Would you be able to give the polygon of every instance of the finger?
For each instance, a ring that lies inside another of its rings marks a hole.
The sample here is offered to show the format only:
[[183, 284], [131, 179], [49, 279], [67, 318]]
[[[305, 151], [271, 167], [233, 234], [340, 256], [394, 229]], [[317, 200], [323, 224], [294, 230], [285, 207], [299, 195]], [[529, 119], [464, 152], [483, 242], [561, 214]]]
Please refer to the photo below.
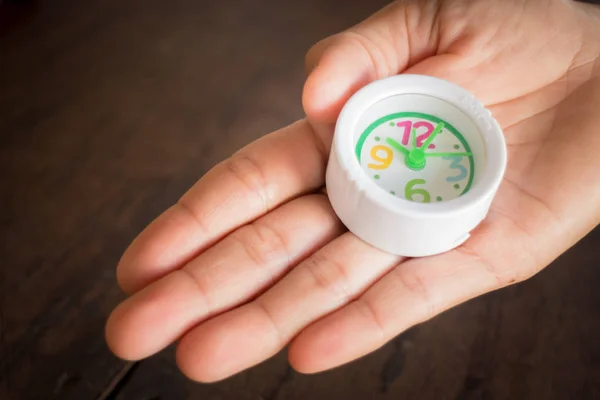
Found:
[[[475, 233], [470, 240], [460, 248], [441, 255], [410, 260], [396, 267], [354, 302], [309, 326], [296, 337], [289, 347], [289, 361], [295, 369], [304, 373], [313, 373], [336, 367], [374, 351], [405, 330], [471, 298], [529, 277], [534, 271], [533, 266], [540, 265], [528, 249], [531, 241], [525, 234], [515, 230], [514, 224], [500, 215], [490, 217]], [[521, 270], [524, 275], [518, 275], [516, 270]], [[481, 258], [479, 254], [485, 254], [487, 258]]]
[[192, 379], [200, 381], [213, 381], [222, 379], [262, 361], [280, 351], [296, 333], [308, 324], [355, 298], [388, 270], [401, 261], [401, 257], [385, 253], [361, 241], [350, 233], [346, 233], [304, 261], [277, 284], [251, 303], [219, 316], [195, 328], [183, 337], [177, 350], [177, 362], [184, 373]]
[[302, 121], [270, 134], [251, 144], [211, 170], [173, 206], [148, 226], [133, 242], [122, 257], [117, 269], [117, 276], [120, 286], [128, 293], [134, 292], [186, 263], [201, 251], [237, 227], [255, 219], [294, 197], [315, 190], [323, 184], [329, 141], [313, 131], [307, 121]]
[[[431, 75], [453, 82], [467, 89], [487, 106], [496, 105], [543, 90], [552, 94], [556, 82], [567, 78], [571, 81], [573, 68], [596, 57], [597, 51], [593, 46], [587, 47], [582, 39], [591, 33], [587, 28], [571, 3], [558, 1], [545, 3], [533, 2], [515, 3], [496, 9], [494, 13], [489, 13], [489, 2], [465, 3], [449, 6], [448, 2], [444, 3], [437, 17], [441, 22], [453, 21], [439, 25], [443, 30], [436, 56], [429, 58], [409, 69], [406, 73]], [[546, 46], [549, 35], [556, 31], [562, 33], [552, 37], [552, 46]], [[543, 10], [545, 18], [530, 18]], [[498, 21], [502, 21], [503, 29], [498, 29]], [[525, 35], [528, 39], [522, 40]]]
[[303, 103], [305, 111], [311, 120], [321, 122], [333, 122], [349, 97], [360, 88], [374, 80], [397, 74], [414, 64], [434, 54], [437, 46], [436, 16], [438, 8], [435, 2], [412, 4], [401, 2], [394, 2], [363, 22], [343, 32], [330, 37], [318, 43], [306, 54], [306, 68], [311, 71], [304, 87], [303, 96]]
[[342, 233], [343, 228], [324, 195], [313, 195], [303, 197], [286, 204], [258, 220], [237, 230], [179, 270], [150, 285], [124, 302], [113, 312], [108, 321], [106, 331], [107, 340], [114, 353], [125, 359], [138, 359], [146, 357], [161, 350], [201, 321], [224, 310], [249, 300], [277, 280], [291, 267], [326, 243]]
[[305, 70], [308, 76], [317, 65], [323, 54], [331, 45], [333, 41], [337, 39], [338, 35], [332, 35], [321, 40], [312, 46], [306, 54], [305, 57]]

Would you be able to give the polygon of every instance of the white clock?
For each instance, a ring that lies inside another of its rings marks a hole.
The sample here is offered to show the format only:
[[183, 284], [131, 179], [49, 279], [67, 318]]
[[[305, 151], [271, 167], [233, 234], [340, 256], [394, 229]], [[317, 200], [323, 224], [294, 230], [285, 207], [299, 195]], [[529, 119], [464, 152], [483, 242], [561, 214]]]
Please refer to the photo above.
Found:
[[399, 75], [371, 83], [360, 90], [346, 103], [337, 121], [326, 177], [327, 192], [334, 211], [350, 231], [366, 242], [390, 253], [413, 257], [433, 255], [453, 249], [468, 239], [470, 231], [484, 219], [500, 184], [506, 167], [506, 146], [501, 128], [488, 110], [466, 90], [452, 83], [432, 77], [416, 75]]

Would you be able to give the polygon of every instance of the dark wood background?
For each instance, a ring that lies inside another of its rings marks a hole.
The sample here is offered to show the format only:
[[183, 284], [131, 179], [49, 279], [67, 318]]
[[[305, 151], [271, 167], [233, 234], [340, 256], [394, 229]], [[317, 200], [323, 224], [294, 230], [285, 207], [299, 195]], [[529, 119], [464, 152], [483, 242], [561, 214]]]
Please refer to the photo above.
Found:
[[379, 351], [349, 365], [315, 376], [303, 376], [290, 370], [284, 352], [256, 368], [214, 385], [194, 384], [177, 372], [171, 348], [139, 364], [126, 363], [109, 354], [102, 334], [108, 313], [124, 297], [115, 283], [115, 265], [126, 246], [143, 227], [175, 200], [213, 165], [253, 139], [303, 117], [300, 98], [304, 79], [303, 56], [311, 43], [354, 24], [383, 5], [385, 1], [294, 0], [289, 2], [260, 0], [213, 1], [57, 0], [4, 2], [0, 6], [1, 49], [0, 140], [1, 211], [0, 216], [0, 400], [94, 399], [145, 400], [210, 399], [270, 400], [279, 399], [600, 399], [600, 230], [596, 230], [539, 275], [526, 282], [473, 300], [403, 334]]

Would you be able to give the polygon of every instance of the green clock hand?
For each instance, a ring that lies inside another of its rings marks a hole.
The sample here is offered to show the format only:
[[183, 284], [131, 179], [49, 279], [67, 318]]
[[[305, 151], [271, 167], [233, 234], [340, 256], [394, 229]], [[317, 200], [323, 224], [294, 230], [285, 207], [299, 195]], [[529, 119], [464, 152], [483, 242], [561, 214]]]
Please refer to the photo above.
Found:
[[440, 122], [436, 127], [434, 130], [424, 143], [422, 144], [420, 148], [425, 149], [427, 149], [429, 145], [442, 130], [444, 127], [444, 123]]
[[410, 152], [408, 149], [401, 144], [390, 138], [386, 138], [386, 142], [392, 147], [400, 152], [406, 156], [408, 156]]
[[468, 152], [461, 153], [459, 152], [453, 153], [455, 152], [446, 152], [448, 153], [439, 152], [433, 153], [429, 152], [425, 152], [425, 156], [428, 157], [443, 157], [462, 156], [472, 156], [472, 153]]
[[417, 136], [416, 129], [414, 128], [412, 128], [412, 133], [411, 131], [412, 137], [412, 148], [415, 149], [417, 148]]

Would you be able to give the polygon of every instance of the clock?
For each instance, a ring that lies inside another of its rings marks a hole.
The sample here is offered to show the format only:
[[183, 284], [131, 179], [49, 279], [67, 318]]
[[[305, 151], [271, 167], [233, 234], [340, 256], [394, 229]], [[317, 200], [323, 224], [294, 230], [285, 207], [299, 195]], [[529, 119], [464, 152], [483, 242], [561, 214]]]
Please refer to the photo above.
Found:
[[360, 90], [345, 104], [337, 121], [326, 175], [327, 194], [336, 213], [349, 230], [366, 242], [385, 251], [403, 256], [418, 257], [442, 253], [458, 246], [468, 239], [470, 233], [485, 217], [502, 179], [506, 165], [506, 146], [501, 128], [488, 110], [470, 93], [453, 83], [433, 77], [416, 75], [400, 75], [373, 82]]

